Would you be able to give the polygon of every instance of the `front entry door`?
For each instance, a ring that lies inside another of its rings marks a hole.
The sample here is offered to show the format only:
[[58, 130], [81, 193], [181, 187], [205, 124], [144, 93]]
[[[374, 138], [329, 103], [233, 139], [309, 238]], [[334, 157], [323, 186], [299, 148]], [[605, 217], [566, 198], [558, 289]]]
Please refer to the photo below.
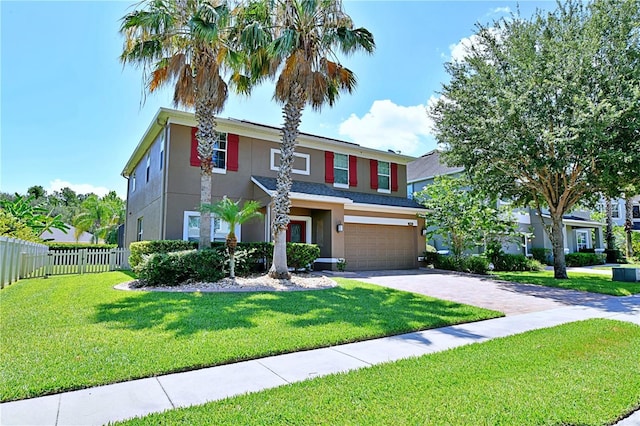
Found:
[[302, 221], [291, 221], [288, 226], [287, 230], [286, 239], [287, 242], [300, 243], [306, 243], [306, 222]]

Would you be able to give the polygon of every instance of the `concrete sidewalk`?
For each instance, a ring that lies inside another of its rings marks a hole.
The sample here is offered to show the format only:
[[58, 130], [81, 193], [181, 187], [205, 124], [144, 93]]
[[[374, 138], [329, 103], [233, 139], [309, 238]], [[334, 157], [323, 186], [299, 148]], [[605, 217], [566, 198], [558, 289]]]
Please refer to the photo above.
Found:
[[[460, 346], [590, 318], [607, 318], [633, 322], [640, 325], [640, 295], [618, 298], [610, 297], [577, 306], [564, 307], [396, 336], [265, 358], [233, 364], [103, 386], [37, 398], [0, 404], [0, 425], [97, 425], [174, 408], [190, 406], [245, 393], [257, 391], [325, 375], [366, 367], [385, 362], [432, 353]], [[640, 411], [618, 424], [626, 426], [640, 425]]]

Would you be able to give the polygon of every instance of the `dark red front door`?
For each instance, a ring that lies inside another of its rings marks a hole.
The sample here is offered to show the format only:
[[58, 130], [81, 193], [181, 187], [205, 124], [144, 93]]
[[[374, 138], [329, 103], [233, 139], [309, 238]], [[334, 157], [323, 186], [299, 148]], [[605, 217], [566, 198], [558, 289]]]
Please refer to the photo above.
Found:
[[302, 221], [291, 221], [288, 226], [287, 231], [286, 238], [287, 242], [302, 243], [306, 243], [306, 222]]

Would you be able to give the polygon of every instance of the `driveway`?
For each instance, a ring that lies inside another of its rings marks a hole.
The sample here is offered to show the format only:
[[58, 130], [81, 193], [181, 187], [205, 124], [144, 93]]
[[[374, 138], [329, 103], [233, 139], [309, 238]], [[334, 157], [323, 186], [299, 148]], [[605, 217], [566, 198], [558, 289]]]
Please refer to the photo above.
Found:
[[439, 270], [405, 270], [358, 272], [344, 276], [351, 278], [396, 289], [408, 291], [447, 300], [499, 311], [509, 315], [516, 315], [525, 313], [541, 311], [573, 305], [593, 304], [609, 300], [613, 296], [526, 284], [495, 281], [487, 277], [462, 274]]

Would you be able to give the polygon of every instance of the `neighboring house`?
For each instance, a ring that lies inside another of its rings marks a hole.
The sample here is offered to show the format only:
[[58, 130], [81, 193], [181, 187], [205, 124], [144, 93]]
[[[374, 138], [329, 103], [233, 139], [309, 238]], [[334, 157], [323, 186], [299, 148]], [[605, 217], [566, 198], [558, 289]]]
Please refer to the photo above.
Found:
[[91, 243], [93, 239], [93, 234], [86, 232], [82, 232], [79, 237], [77, 242], [75, 236], [75, 227], [68, 224], [69, 228], [66, 233], [58, 229], [51, 229], [51, 231], [46, 231], [41, 234], [40, 238], [46, 241], [59, 242], [72, 242]]
[[[406, 197], [406, 164], [415, 158], [367, 148], [352, 143], [301, 133], [298, 138], [292, 174], [290, 225], [287, 235], [288, 241], [318, 244], [321, 255], [314, 266], [318, 269], [333, 269], [340, 258], [346, 259], [349, 270], [415, 268], [426, 244], [421, 232], [423, 220], [416, 218], [422, 207]], [[125, 247], [134, 241], [165, 239], [197, 240], [199, 235], [200, 169], [196, 151], [195, 116], [191, 113], [161, 108], [133, 152], [122, 173], [128, 180]], [[280, 128], [239, 120], [221, 118], [216, 120], [221, 137], [214, 156], [215, 167], [212, 182], [212, 197], [214, 202], [226, 195], [232, 199], [255, 200], [261, 203], [265, 221], [251, 220], [235, 230], [240, 241], [271, 241], [271, 210], [280, 158]], [[214, 217], [212, 227], [212, 240], [223, 241], [228, 231], [226, 224]]]
[[[566, 253], [579, 251], [581, 249], [603, 249], [604, 245], [602, 232], [603, 224], [597, 221], [591, 220], [589, 211], [576, 211], [564, 216], [563, 223], [564, 240]], [[513, 210], [513, 215], [517, 221], [522, 240], [519, 244], [509, 244], [502, 248], [508, 253], [521, 253], [529, 256], [532, 248], [552, 248], [551, 242], [543, 224], [550, 225], [550, 217], [548, 211], [542, 210], [542, 221], [536, 209], [524, 208]], [[454, 177], [461, 175], [464, 170], [464, 167], [448, 167], [440, 161], [440, 150], [433, 150], [411, 162], [407, 166], [407, 190], [409, 195], [420, 191], [427, 185], [432, 184], [436, 176], [448, 175]], [[430, 244], [435, 244], [436, 249], [447, 249], [438, 241], [434, 241]]]
[[[624, 226], [626, 220], [625, 199], [621, 198], [612, 200], [612, 216], [614, 224], [620, 226]], [[635, 196], [637, 197], [632, 198], [632, 229], [635, 231], [640, 231], [640, 196]], [[600, 208], [604, 211], [604, 202], [601, 202]]]

